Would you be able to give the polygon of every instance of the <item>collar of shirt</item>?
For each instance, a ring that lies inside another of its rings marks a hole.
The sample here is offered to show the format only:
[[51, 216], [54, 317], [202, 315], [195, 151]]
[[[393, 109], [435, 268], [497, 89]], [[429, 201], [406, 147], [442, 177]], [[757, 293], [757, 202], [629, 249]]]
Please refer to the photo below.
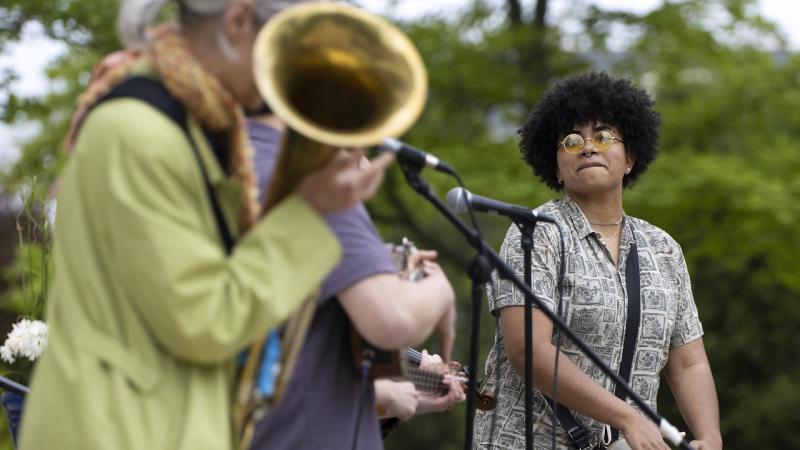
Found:
[[[564, 218], [565, 223], [569, 226], [578, 238], [588, 240], [590, 236], [594, 236], [599, 244], [601, 235], [592, 228], [587, 218], [576, 202], [566, 194], [562, 198], [556, 201], [556, 206]], [[623, 212], [620, 234], [620, 261], [625, 261], [630, 247], [635, 240], [633, 230], [633, 221]]]

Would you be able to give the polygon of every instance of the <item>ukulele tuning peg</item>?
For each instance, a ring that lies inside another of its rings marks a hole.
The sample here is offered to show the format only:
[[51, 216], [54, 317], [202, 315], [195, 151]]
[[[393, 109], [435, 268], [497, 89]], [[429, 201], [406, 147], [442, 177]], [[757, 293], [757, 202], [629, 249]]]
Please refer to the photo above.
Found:
[[476, 392], [476, 407], [481, 410], [485, 411], [489, 411], [494, 409], [496, 405], [496, 396], [494, 392], [487, 389], [485, 389], [479, 392]]

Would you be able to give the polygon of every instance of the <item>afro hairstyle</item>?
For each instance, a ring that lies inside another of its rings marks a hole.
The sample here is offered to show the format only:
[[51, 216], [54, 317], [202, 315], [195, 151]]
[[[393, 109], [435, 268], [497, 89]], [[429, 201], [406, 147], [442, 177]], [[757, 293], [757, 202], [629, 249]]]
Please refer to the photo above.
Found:
[[591, 72], [568, 78], [550, 88], [529, 115], [526, 122], [519, 131], [521, 137], [519, 145], [523, 159], [533, 168], [533, 173], [552, 189], [558, 191], [563, 189], [557, 178], [557, 155], [559, 139], [576, 125], [599, 121], [616, 127], [622, 136], [627, 154], [635, 159], [633, 170], [623, 178], [623, 186], [627, 187], [636, 181], [658, 154], [658, 147], [660, 116], [653, 109], [654, 102], [645, 91], [636, 87], [628, 79], [615, 79], [603, 72]]

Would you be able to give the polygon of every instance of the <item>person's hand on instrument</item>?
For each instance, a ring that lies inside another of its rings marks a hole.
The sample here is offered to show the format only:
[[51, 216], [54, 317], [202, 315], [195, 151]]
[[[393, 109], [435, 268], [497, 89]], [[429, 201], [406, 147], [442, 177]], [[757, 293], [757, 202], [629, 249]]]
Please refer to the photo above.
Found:
[[452, 409], [454, 405], [465, 401], [465, 394], [458, 381], [454, 376], [447, 374], [444, 379], [449, 387], [448, 393], [444, 395], [440, 395], [436, 393], [423, 392], [419, 394], [417, 410], [417, 414], [432, 412], [440, 412]]
[[715, 446], [708, 442], [703, 440], [694, 440], [689, 443], [695, 450], [722, 450], [722, 447]]
[[417, 414], [432, 412], [439, 412], [452, 409], [455, 404], [464, 402], [466, 397], [459, 381], [455, 376], [450, 374], [449, 365], [445, 363], [439, 355], [431, 355], [425, 350], [423, 350], [421, 359], [420, 368], [424, 370], [436, 372], [444, 375], [444, 381], [449, 387], [447, 394], [442, 396], [435, 393], [420, 392], [417, 410]]
[[363, 151], [351, 151], [339, 150], [329, 163], [323, 167], [307, 175], [300, 183], [295, 191], [296, 195], [304, 200], [313, 208], [321, 214], [339, 212], [352, 207], [359, 203], [372, 197], [379, 187], [386, 169], [394, 160], [394, 155], [386, 152], [372, 159], [366, 168], [358, 162], [363, 158]]
[[631, 408], [630, 418], [626, 420], [625, 425], [621, 430], [625, 439], [632, 450], [671, 450], [664, 440], [657, 426], [651, 421], [645, 418]]
[[419, 393], [411, 382], [407, 381], [403, 382], [386, 379], [379, 379], [374, 381], [375, 395], [379, 418], [395, 417], [403, 421], [408, 419], [416, 413], [418, 406]]

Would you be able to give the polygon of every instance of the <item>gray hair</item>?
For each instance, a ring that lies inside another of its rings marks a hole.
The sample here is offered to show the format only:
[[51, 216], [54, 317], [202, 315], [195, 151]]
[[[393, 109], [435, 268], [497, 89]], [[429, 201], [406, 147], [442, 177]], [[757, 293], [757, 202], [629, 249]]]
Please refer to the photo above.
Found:
[[[146, 41], [146, 31], [154, 22], [160, 11], [171, 1], [175, 1], [188, 12], [202, 16], [212, 16], [222, 13], [227, 6], [230, 0], [123, 0], [118, 14], [117, 25], [119, 35], [124, 45], [128, 48], [141, 47]], [[278, 12], [290, 6], [300, 3], [305, 0], [254, 0], [254, 7], [256, 14], [261, 21], [265, 21]]]
[[254, 0], [254, 6], [258, 18], [265, 21], [282, 10], [297, 4], [302, 3], [307, 0]]

